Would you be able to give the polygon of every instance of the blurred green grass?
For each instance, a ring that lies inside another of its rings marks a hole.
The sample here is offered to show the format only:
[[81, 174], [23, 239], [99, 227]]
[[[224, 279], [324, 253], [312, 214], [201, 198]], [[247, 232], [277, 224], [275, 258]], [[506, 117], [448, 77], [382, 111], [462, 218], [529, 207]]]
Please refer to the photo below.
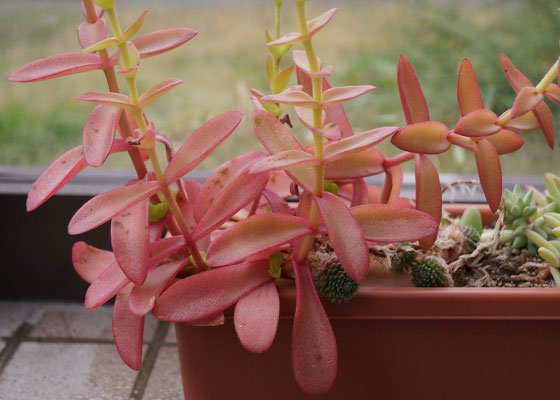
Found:
[[[453, 126], [459, 117], [456, 101], [456, 77], [462, 57], [468, 57], [474, 65], [486, 106], [499, 114], [511, 106], [515, 95], [500, 69], [499, 54], [505, 52], [519, 69], [536, 84], [559, 55], [560, 16], [553, 0], [481, 1], [406, 0], [388, 1], [326, 1], [308, 2], [309, 16], [316, 16], [333, 6], [341, 8], [334, 19], [314, 40], [317, 52], [325, 63], [335, 65], [331, 83], [337, 85], [374, 84], [378, 90], [346, 104], [346, 109], [356, 132], [386, 125], [403, 125], [404, 121], [396, 84], [396, 62], [399, 54], [404, 54], [414, 66], [428, 101], [432, 118]], [[183, 79], [184, 83], [147, 108], [148, 117], [178, 145], [197, 127], [209, 118], [231, 109], [239, 109], [247, 114], [241, 126], [202, 166], [212, 168], [234, 155], [261, 147], [252, 133], [248, 115], [252, 108], [247, 89], [254, 87], [266, 92], [264, 29], [273, 30], [273, 0], [253, 1], [196, 2], [189, 5], [173, 2], [134, 5], [135, 1], [127, 1], [118, 8], [124, 26], [133, 21], [145, 7], [151, 10], [140, 34], [181, 25], [195, 29], [200, 33], [191, 43], [162, 56], [143, 61], [138, 78], [141, 90], [173, 76]], [[82, 128], [93, 105], [75, 100], [82, 92], [107, 88], [102, 73], [95, 71], [41, 82], [22, 84], [0, 80], [0, 165], [47, 165], [58, 155], [81, 142]], [[83, 19], [78, 2], [22, 1], [18, 2], [0, 2], [0, 69], [3, 78], [16, 67], [37, 58], [60, 53], [79, 50], [74, 29]], [[541, 174], [546, 171], [560, 172], [559, 151], [549, 151], [540, 132], [524, 133], [525, 146], [515, 154], [501, 157], [504, 174]], [[475, 171], [473, 157], [468, 154], [465, 160], [454, 152], [433, 158], [441, 172], [471, 173]], [[293, 4], [285, 0], [283, 32], [295, 29]], [[116, 168], [131, 165], [125, 155], [110, 157], [108, 164]], [[398, 153], [388, 142], [378, 147], [388, 155]], [[301, 128], [296, 128], [303, 141], [310, 139]], [[558, 115], [558, 108], [553, 106], [553, 115]]]

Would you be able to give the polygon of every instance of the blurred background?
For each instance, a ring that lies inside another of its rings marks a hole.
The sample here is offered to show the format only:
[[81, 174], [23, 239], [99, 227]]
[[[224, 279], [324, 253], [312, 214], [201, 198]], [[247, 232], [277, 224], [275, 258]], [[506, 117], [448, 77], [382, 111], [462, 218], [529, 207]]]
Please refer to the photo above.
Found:
[[[438, 0], [346, 1], [318, 0], [307, 3], [309, 19], [333, 7], [341, 8], [332, 21], [314, 39], [317, 53], [324, 63], [334, 65], [331, 85], [373, 84], [378, 89], [345, 105], [354, 131], [359, 132], [386, 125], [404, 125], [396, 80], [396, 63], [399, 54], [404, 54], [415, 68], [430, 108], [431, 118], [453, 127], [459, 117], [456, 101], [456, 78], [462, 58], [467, 56], [474, 65], [486, 107], [499, 114], [510, 108], [515, 96], [500, 67], [499, 55], [502, 51], [536, 84], [559, 56], [560, 18], [555, 0]], [[251, 130], [249, 115], [252, 108], [248, 89], [256, 88], [268, 94], [265, 65], [267, 54], [263, 30], [274, 31], [274, 0], [268, 0], [167, 0], [151, 1], [117, 0], [117, 8], [123, 27], [133, 22], [145, 8], [151, 10], [139, 34], [174, 27], [189, 27], [200, 32], [191, 42], [171, 52], [142, 61], [138, 78], [140, 89], [144, 90], [162, 80], [176, 77], [186, 81], [149, 106], [146, 111], [159, 130], [167, 134], [177, 146], [198, 126], [215, 115], [235, 108], [246, 113], [245, 120], [235, 133], [206, 160], [202, 167], [212, 168], [235, 155], [261, 147]], [[59, 155], [81, 142], [83, 125], [94, 105], [74, 100], [83, 92], [106, 90], [104, 76], [99, 70], [35, 83], [11, 83], [4, 79], [10, 71], [29, 61], [58, 53], [80, 51], [74, 28], [83, 21], [79, 0], [0, 1], [0, 165], [47, 165]], [[550, 152], [540, 131], [522, 134], [526, 145], [515, 154], [501, 157], [504, 173], [522, 175], [560, 172], [559, 149]], [[476, 171], [473, 157], [458, 149], [433, 158], [440, 172], [472, 173]], [[283, 33], [295, 30], [295, 11], [291, 0], [284, 0]], [[127, 156], [112, 155], [107, 166], [123, 168], [130, 164]], [[378, 148], [388, 155], [397, 153], [387, 141]], [[299, 125], [295, 117], [296, 133], [304, 140], [311, 140]], [[553, 105], [557, 133], [560, 127], [559, 108]], [[412, 163], [407, 163], [404, 170], [412, 171]], [[285, 67], [290, 64], [290, 57], [285, 57]]]

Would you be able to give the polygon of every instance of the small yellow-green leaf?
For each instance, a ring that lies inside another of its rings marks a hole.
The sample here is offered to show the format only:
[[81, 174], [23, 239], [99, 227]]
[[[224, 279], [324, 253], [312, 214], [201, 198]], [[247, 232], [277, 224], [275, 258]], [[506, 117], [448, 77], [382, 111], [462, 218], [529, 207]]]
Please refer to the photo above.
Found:
[[157, 222], [161, 220], [166, 216], [168, 209], [168, 208], [167, 204], [162, 202], [163, 203], [154, 204], [150, 204], [149, 207], [149, 221], [152, 222]]
[[114, 46], [116, 46], [120, 43], [118, 39], [114, 37], [110, 37], [102, 40], [85, 48], [82, 52], [85, 53], [91, 53], [104, 49]]
[[132, 25], [123, 32], [122, 38], [123, 42], [126, 41], [130, 40], [134, 34], [136, 34], [142, 25], [148, 12], [146, 9], [141, 15]]
[[295, 66], [292, 66], [280, 72], [270, 83], [271, 89], [274, 94], [277, 94], [281, 92], [286, 89]]

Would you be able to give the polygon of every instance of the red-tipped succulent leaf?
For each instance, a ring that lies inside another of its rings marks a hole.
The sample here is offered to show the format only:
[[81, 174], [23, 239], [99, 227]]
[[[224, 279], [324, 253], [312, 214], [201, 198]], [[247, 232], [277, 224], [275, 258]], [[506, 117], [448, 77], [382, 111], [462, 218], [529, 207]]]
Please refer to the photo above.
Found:
[[458, 78], [457, 93], [458, 103], [461, 115], [464, 116], [476, 110], [484, 109], [484, 104], [480, 90], [472, 64], [467, 58], [464, 58], [461, 65]]
[[88, 289], [85, 296], [85, 307], [88, 311], [94, 309], [102, 305], [114, 296], [130, 282], [123, 273], [116, 261], [114, 261], [101, 273], [97, 277], [91, 284]]
[[360, 86], [356, 86], [336, 87], [328, 89], [323, 92], [322, 105], [324, 107], [328, 107], [334, 105], [340, 104], [360, 96], [369, 92], [375, 89], [375, 86], [365, 85]]
[[342, 158], [351, 153], [359, 152], [375, 145], [379, 143], [396, 132], [400, 128], [390, 126], [371, 130], [327, 144], [324, 151], [324, 158], [325, 162], [329, 162], [338, 159]]
[[487, 136], [485, 139], [489, 141], [494, 147], [499, 155], [512, 153], [516, 151], [522, 147], [525, 141], [518, 135], [510, 131], [502, 129], [501, 131], [493, 135]]
[[430, 119], [427, 104], [423, 93], [413, 68], [409, 61], [402, 55], [400, 55], [398, 60], [397, 73], [399, 92], [407, 124], [429, 121]]
[[114, 138], [116, 129], [122, 112], [119, 108], [106, 105], [99, 105], [94, 108], [85, 124], [83, 134], [83, 147], [85, 159], [88, 164], [94, 167], [98, 167], [102, 165], [110, 153]]
[[537, 105], [543, 101], [544, 97], [543, 93], [537, 92], [535, 88], [527, 86], [521, 89], [516, 97], [513, 105], [511, 111], [511, 118], [514, 119], [528, 112], [533, 110]]
[[77, 53], [66, 53], [58, 55], [52, 56], [36, 60], [22, 66], [13, 71], [8, 75], [7, 80], [18, 82], [30, 82], [54, 78], [60, 76], [68, 75], [103, 68], [103, 64], [98, 55]]
[[75, 270], [82, 279], [89, 283], [91, 283], [111, 264], [116, 260], [113, 253], [109, 251], [99, 249], [88, 245], [85, 242], [81, 241], [74, 244], [72, 250], [72, 262]]
[[[439, 222], [441, 218], [442, 208], [442, 199], [440, 183], [438, 172], [428, 156], [424, 155], [415, 155], [415, 162], [416, 196], [416, 209], [426, 213], [431, 216], [434, 220]], [[434, 234], [420, 240], [420, 245], [424, 251], [428, 250], [435, 242], [437, 238], [437, 228]]]
[[391, 143], [402, 150], [416, 153], [429, 154], [439, 154], [448, 150], [451, 145], [447, 138], [449, 130], [446, 125], [439, 122], [431, 121], [427, 121], [409, 125], [402, 128], [391, 139]]
[[502, 175], [500, 163], [497, 152], [493, 145], [488, 140], [484, 139], [479, 142], [475, 143], [474, 153], [481, 185], [491, 210], [495, 212], [498, 208], [500, 204], [502, 193]]
[[169, 29], [150, 33], [143, 35], [131, 40], [137, 49], [142, 59], [143, 58], [148, 58], [171, 50], [187, 42], [197, 35], [197, 31], [186, 28], [173, 28]]
[[182, 83], [183, 81], [177, 78], [173, 78], [159, 83], [144, 92], [139, 98], [139, 102], [138, 106], [141, 108], [145, 107], [156, 99], [176, 86]]
[[498, 119], [497, 115], [490, 110], [484, 109], [478, 109], [464, 116], [459, 120], [454, 129], [454, 132], [460, 135], [470, 137], [481, 137], [494, 134], [500, 131], [501, 127], [495, 123]]
[[132, 285], [130, 285], [122, 290], [117, 296], [113, 310], [112, 325], [113, 337], [119, 354], [126, 365], [135, 370], [140, 370], [142, 359], [143, 333], [145, 317], [133, 313], [129, 306], [129, 295]]
[[79, 100], [100, 104], [104, 104], [121, 108], [128, 110], [132, 110], [136, 109], [136, 108], [128, 96], [120, 93], [106, 92], [88, 92], [78, 97]]
[[382, 153], [373, 148], [369, 148], [359, 152], [349, 154], [342, 158], [328, 162], [325, 166], [325, 179], [334, 180], [332, 181], [360, 178], [378, 174], [385, 171], [383, 164], [384, 158]]

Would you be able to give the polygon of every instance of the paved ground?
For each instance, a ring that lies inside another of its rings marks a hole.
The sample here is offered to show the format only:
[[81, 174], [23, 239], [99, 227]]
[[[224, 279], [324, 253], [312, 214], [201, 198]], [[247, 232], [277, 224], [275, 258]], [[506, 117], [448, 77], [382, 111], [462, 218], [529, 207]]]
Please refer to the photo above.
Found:
[[146, 319], [144, 342], [144, 363], [139, 373], [126, 367], [120, 358], [112, 341], [111, 324], [112, 306], [102, 307], [93, 311], [86, 311], [81, 304], [71, 303], [0, 301], [0, 400], [26, 400], [30, 399], [53, 400], [119, 400], [123, 399], [146, 400], [179, 400], [183, 399], [178, 359], [173, 326], [159, 321], [152, 317]]

